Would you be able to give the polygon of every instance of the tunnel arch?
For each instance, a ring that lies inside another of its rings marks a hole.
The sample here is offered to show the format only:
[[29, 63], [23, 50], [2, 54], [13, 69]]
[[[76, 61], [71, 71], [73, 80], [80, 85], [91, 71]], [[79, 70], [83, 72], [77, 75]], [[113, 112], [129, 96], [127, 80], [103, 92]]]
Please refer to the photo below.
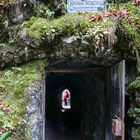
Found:
[[[123, 125], [124, 119], [124, 107], [125, 96], [124, 98], [125, 90], [125, 61], [121, 61], [121, 62], [111, 67], [100, 65], [89, 60], [67, 59], [64, 60], [51, 62], [45, 69], [46, 70], [45, 85], [45, 104], [44, 102], [46, 112], [44, 120], [44, 134], [45, 140], [58, 140], [58, 138], [62, 140], [92, 140], [90, 139], [99, 140], [116, 140], [117, 136], [112, 133], [112, 121], [115, 115], [119, 116], [120, 120], [122, 119], [122, 135], [118, 137], [122, 140], [124, 140], [124, 123]], [[74, 99], [72, 104], [75, 104], [75, 113], [73, 107], [70, 112], [68, 111], [66, 116], [61, 113], [59, 105], [60, 105], [59, 101], [59, 97], [54, 99], [52, 102], [49, 98], [53, 95], [58, 95], [57, 88], [62, 87], [68, 88], [72, 92], [82, 93], [81, 99], [76, 97], [72, 97]], [[53, 107], [57, 106], [58, 107], [50, 109], [53, 115], [50, 115], [50, 119], [47, 123], [48, 116], [49, 106]], [[76, 123], [72, 119], [71, 115], [75, 115], [78, 114], [80, 119], [76, 119], [76, 117], [73, 118], [78, 122], [76, 127]], [[78, 104], [80, 104], [80, 112], [77, 111]], [[49, 103], [56, 102], [56, 105], [48, 105]], [[80, 103], [73, 103], [77, 99]], [[70, 88], [74, 87], [74, 90], [70, 89]], [[51, 89], [56, 91], [51, 92]], [[116, 100], [117, 97], [120, 100]], [[67, 120], [71, 119], [71, 122]], [[54, 129], [56, 131], [50, 131]], [[54, 93], [57, 92], [57, 94]]]
[[[62, 132], [68, 133], [66, 129], [70, 132], [70, 131], [74, 134], [76, 139], [78, 140], [87, 139], [87, 140], [92, 138], [95, 139], [103, 139], [105, 131], [105, 125], [106, 107], [105, 107], [102, 112], [102, 107], [104, 106], [106, 101], [103, 101], [105, 98], [106, 87], [105, 86], [106, 72], [108, 68], [104, 67], [105, 66], [95, 64], [88, 60], [80, 61], [70, 59], [66, 60], [51, 64], [46, 69], [47, 74], [46, 79], [46, 98], [48, 97], [47, 101], [46, 110], [46, 116], [54, 123], [49, 125], [54, 125], [55, 123], [55, 128], [51, 128], [59, 131], [63, 136]], [[72, 108], [65, 113], [61, 113], [60, 100], [61, 102], [60, 97], [62, 91], [67, 88], [69, 90], [70, 90], [72, 98], [71, 100]], [[91, 95], [93, 91], [103, 93], [101, 99], [100, 101], [100, 95], [96, 94]], [[101, 107], [98, 107], [98, 104], [100, 104], [102, 103]], [[58, 71], [60, 70], [65, 70], [62, 72]], [[100, 87], [101, 91], [96, 87]], [[46, 140], [50, 140], [53, 138], [49, 138]], [[55, 95], [58, 98], [54, 98]], [[95, 102], [94, 104], [94, 100], [96, 100]], [[90, 101], [90, 105], [88, 105], [89, 103]], [[63, 122], [62, 124], [59, 122]], [[86, 69], [83, 71], [81, 70]], [[93, 123], [94, 125], [90, 124]], [[79, 135], [79, 137], [76, 136]], [[71, 71], [66, 71], [69, 70]], [[90, 107], [92, 106], [93, 108]], [[85, 121], [88, 120], [90, 121]]]

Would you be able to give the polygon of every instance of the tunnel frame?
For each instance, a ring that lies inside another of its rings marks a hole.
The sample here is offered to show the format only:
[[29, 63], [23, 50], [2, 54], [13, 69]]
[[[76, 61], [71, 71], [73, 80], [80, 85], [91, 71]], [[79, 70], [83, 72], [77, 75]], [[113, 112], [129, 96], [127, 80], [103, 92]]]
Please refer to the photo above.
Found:
[[[118, 138], [111, 136], [114, 138], [110, 140], [125, 140], [125, 126], [124, 122], [125, 112], [125, 60], [124, 60], [119, 63], [111, 67], [105, 68], [107, 67], [86, 67], [82, 68], [72, 67], [62, 67], [64, 68], [55, 67], [51, 66], [46, 69], [46, 74], [44, 79], [44, 83], [45, 83], [46, 83], [46, 79], [48, 74], [53, 73], [79, 73], [83, 72], [82, 73], [86, 72], [95, 73], [106, 73], [108, 78], [107, 79], [108, 81], [109, 79], [111, 83], [112, 81], [113, 70], [116, 66], [120, 66], [119, 67], [118, 69], [122, 70], [121, 77], [122, 83], [121, 83], [122, 85], [121, 86], [122, 90], [121, 95], [122, 93], [121, 98], [122, 96], [121, 110], [120, 119], [121, 119], [123, 123], [122, 132], [122, 136], [120, 137], [116, 137]], [[43, 111], [44, 109], [43, 114], [43, 140], [48, 140], [45, 137], [46, 130], [45, 126], [46, 128], [46, 122], [45, 118], [46, 114], [45, 112], [46, 102], [44, 99], [46, 99], [46, 86], [44, 86], [44, 92], [45, 90], [43, 97], [43, 105], [44, 103]], [[45, 84], [43, 84], [45, 85], [47, 84]], [[109, 84], [108, 86], [110, 86]], [[112, 86], [111, 87], [112, 89]]]

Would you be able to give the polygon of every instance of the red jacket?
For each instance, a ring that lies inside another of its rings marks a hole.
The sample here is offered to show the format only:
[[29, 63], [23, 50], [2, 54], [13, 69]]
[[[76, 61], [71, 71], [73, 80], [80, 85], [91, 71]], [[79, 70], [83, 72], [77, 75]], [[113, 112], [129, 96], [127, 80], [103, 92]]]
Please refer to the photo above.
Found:
[[70, 98], [69, 97], [69, 95], [67, 91], [64, 93], [64, 99]]

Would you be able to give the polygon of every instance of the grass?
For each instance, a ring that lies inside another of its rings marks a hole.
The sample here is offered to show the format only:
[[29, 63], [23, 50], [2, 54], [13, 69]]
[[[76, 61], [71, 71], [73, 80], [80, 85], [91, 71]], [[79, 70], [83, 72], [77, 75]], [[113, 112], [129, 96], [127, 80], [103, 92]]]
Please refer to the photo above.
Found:
[[[23, 121], [26, 113], [26, 107], [28, 103], [28, 96], [27, 98], [24, 92], [26, 88], [30, 85], [30, 83], [35, 81], [39, 79], [39, 77], [40, 73], [36, 70], [36, 67], [40, 66], [42, 69], [44, 66], [44, 62], [38, 60], [38, 61], [31, 62], [23, 65], [19, 67], [6, 69], [7, 70], [0, 71], [0, 102], [9, 107], [12, 110], [9, 112], [4, 112], [0, 114], [0, 127], [6, 128], [6, 127], [14, 129], [16, 129], [17, 126], [21, 125], [21, 126], [23, 125]], [[20, 133], [20, 130], [19, 132], [16, 133]]]

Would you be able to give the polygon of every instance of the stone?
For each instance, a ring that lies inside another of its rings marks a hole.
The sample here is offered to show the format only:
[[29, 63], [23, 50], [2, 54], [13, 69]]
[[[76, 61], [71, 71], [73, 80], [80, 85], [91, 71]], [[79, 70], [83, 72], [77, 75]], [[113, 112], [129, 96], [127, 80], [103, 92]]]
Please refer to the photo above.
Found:
[[67, 44], [69, 44], [73, 43], [76, 39], [76, 37], [72, 36], [70, 37], [68, 37], [62, 38], [62, 41]]
[[30, 135], [30, 140], [42, 140], [43, 134], [43, 123], [42, 118], [43, 114], [42, 109], [42, 96], [44, 92], [43, 87], [43, 80], [39, 80], [41, 81], [36, 81], [35, 83], [31, 83], [27, 89], [25, 90], [25, 94], [29, 99], [29, 103], [26, 108], [27, 109], [26, 116], [27, 125], [28, 125], [27, 127], [31, 130], [29, 131]]

